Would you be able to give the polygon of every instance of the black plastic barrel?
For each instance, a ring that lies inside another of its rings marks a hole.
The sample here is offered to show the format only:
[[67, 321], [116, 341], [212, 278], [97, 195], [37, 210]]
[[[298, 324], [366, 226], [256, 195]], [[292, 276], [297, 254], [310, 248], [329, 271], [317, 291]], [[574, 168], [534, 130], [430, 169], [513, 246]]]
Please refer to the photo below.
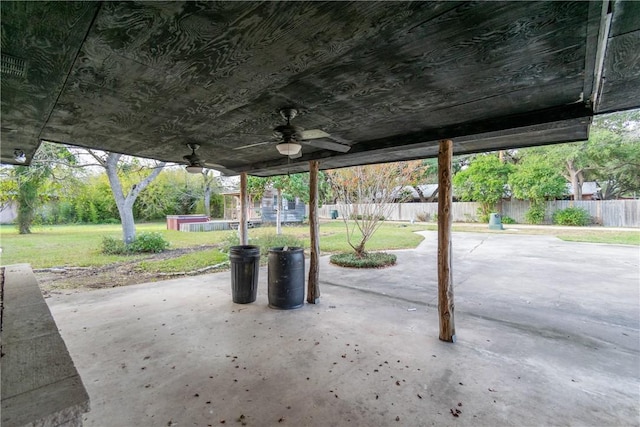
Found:
[[259, 247], [251, 245], [242, 245], [238, 246], [231, 246], [229, 254], [231, 273], [232, 297], [234, 303], [245, 304], [255, 302], [257, 294], [257, 286], [259, 271], [260, 252]]
[[303, 306], [304, 302], [305, 268], [303, 248], [297, 247], [289, 247], [285, 251], [283, 247], [269, 248], [268, 261], [268, 295], [269, 307], [279, 309], [295, 309]]

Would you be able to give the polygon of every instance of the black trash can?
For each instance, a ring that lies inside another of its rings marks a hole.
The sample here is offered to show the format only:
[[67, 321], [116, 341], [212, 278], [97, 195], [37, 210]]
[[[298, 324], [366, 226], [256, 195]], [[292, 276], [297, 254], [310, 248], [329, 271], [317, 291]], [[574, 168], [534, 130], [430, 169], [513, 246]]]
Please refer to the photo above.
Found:
[[279, 309], [293, 309], [302, 307], [304, 303], [305, 270], [304, 251], [302, 247], [277, 247], [269, 249], [268, 260], [268, 293], [269, 307]]
[[257, 294], [257, 286], [259, 270], [260, 252], [259, 247], [251, 245], [242, 245], [238, 246], [231, 246], [229, 254], [231, 273], [232, 297], [234, 303], [245, 304], [255, 302]]

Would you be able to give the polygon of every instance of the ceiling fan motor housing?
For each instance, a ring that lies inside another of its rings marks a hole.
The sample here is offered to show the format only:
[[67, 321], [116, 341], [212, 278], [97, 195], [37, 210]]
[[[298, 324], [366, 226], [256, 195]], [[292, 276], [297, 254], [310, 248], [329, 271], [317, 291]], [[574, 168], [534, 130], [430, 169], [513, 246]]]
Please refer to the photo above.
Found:
[[184, 156], [182, 158], [188, 162], [190, 166], [200, 166], [202, 162], [202, 161], [199, 157], [195, 152], [199, 147], [199, 144], [193, 143], [188, 143], [186, 146], [192, 150], [192, 153]]
[[294, 140], [298, 140], [297, 136], [299, 133], [299, 129], [289, 124], [284, 124], [286, 125], [281, 125], [274, 128], [274, 132], [281, 136], [284, 142], [290, 142]]

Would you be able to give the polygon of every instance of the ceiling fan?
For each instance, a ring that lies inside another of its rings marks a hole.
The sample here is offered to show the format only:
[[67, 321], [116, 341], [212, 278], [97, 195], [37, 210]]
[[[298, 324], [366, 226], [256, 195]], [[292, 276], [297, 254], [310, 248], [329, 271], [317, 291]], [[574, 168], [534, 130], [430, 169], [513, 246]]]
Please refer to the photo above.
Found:
[[192, 153], [188, 155], [183, 156], [183, 159], [189, 163], [186, 167], [187, 172], [196, 174], [202, 172], [204, 167], [205, 167], [204, 160], [199, 157], [195, 152], [200, 146], [199, 144], [195, 143], [186, 143], [187, 147], [191, 149]]
[[305, 130], [291, 125], [290, 122], [297, 114], [297, 110], [292, 108], [285, 108], [280, 110], [280, 113], [287, 123], [274, 128], [274, 134], [277, 139], [247, 145], [235, 148], [235, 150], [240, 150], [262, 145], [277, 143], [276, 148], [280, 154], [285, 155], [292, 159], [298, 158], [302, 156], [301, 144], [344, 153], [348, 152], [351, 148], [347, 141], [333, 136], [319, 129]]

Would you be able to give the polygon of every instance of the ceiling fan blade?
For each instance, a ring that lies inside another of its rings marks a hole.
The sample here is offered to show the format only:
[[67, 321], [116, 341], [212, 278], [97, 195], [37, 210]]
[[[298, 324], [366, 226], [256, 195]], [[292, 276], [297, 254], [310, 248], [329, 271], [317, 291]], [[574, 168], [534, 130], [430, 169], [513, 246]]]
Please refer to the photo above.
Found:
[[233, 148], [233, 150], [240, 150], [249, 148], [262, 145], [269, 144], [277, 142], [278, 141], [264, 141], [262, 142], [256, 143], [238, 147]]
[[300, 141], [301, 144], [324, 149], [345, 153], [349, 151], [351, 147], [348, 145], [341, 144], [327, 139], [314, 139], [312, 140], [304, 140]]
[[224, 168], [224, 166], [216, 163], [211, 163], [205, 162], [207, 163], [203, 163], [204, 167], [217, 169], [218, 168]]
[[319, 129], [313, 129], [309, 130], [303, 130], [298, 132], [298, 135], [299, 139], [303, 140], [307, 140], [323, 138], [329, 138], [330, 136], [329, 134]]

